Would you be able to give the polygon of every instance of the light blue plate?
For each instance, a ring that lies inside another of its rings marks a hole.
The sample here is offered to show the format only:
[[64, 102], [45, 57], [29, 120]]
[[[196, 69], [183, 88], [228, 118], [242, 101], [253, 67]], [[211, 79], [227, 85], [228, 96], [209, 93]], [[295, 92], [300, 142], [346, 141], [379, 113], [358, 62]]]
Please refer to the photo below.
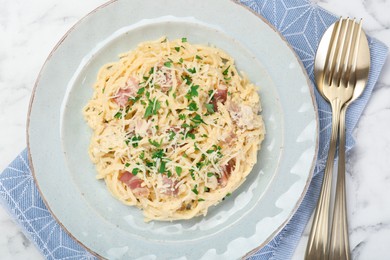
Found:
[[[95, 10], [70, 30], [51, 53], [38, 78], [31, 105], [28, 129], [28, 142], [35, 179], [47, 206], [67, 231], [84, 246], [101, 257], [112, 259], [126, 258], [159, 259], [215, 259], [237, 258], [265, 244], [283, 227], [295, 211], [305, 192], [310, 181], [317, 150], [318, 125], [316, 107], [307, 76], [292, 50], [279, 34], [259, 17], [237, 3], [224, 0], [159, 0], [120, 0], [111, 2]], [[258, 157], [258, 162], [244, 184], [226, 200], [210, 210], [207, 216], [185, 221], [144, 223], [142, 213], [139, 209], [125, 206], [111, 196], [103, 182], [95, 179], [96, 171], [87, 154], [91, 131], [82, 117], [82, 108], [92, 96], [92, 87], [99, 69], [103, 64], [118, 60], [117, 55], [133, 48], [142, 41], [154, 40], [163, 36], [173, 39], [187, 37], [189, 42], [213, 45], [226, 51], [235, 59], [238, 69], [246, 72], [252, 82], [261, 87], [260, 93], [267, 134]]]

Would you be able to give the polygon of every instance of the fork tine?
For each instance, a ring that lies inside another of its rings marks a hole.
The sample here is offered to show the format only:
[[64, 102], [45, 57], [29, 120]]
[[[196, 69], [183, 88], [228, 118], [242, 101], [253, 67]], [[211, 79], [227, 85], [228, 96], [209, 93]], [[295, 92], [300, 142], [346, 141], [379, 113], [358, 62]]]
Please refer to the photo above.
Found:
[[[354, 18], [354, 20], [348, 20], [352, 23], [349, 27], [348, 25], [349, 38], [348, 43], [346, 46], [346, 50], [345, 57], [343, 60], [343, 65], [340, 76], [340, 81], [343, 80], [345, 84], [347, 84], [349, 80], [349, 78], [351, 71], [353, 55], [351, 55], [351, 48], [355, 47], [354, 41], [356, 37], [356, 32], [355, 27], [356, 23]], [[348, 85], [343, 85], [346, 86]]]
[[349, 23], [349, 18], [347, 18], [343, 24], [341, 32], [341, 37], [338, 48], [338, 53], [336, 61], [332, 75], [332, 80], [331, 85], [336, 84], [334, 85], [338, 86], [340, 85], [341, 75], [341, 63], [344, 61], [346, 53], [346, 42], [348, 33]]
[[354, 42], [355, 44], [351, 47], [354, 48], [350, 51], [353, 53], [352, 56], [351, 65], [347, 79], [347, 86], [355, 86], [356, 82], [356, 71], [357, 61], [359, 49], [360, 42], [362, 29], [362, 19], [361, 19], [357, 28], [355, 29], [353, 34], [355, 35]]
[[332, 69], [334, 66], [335, 57], [337, 56], [337, 47], [339, 40], [341, 24], [343, 19], [341, 17], [340, 20], [336, 22], [334, 28], [332, 32], [332, 35], [330, 40], [331, 48], [328, 49], [327, 55], [324, 67], [324, 82], [325, 82], [329, 85], [331, 84], [332, 74]]

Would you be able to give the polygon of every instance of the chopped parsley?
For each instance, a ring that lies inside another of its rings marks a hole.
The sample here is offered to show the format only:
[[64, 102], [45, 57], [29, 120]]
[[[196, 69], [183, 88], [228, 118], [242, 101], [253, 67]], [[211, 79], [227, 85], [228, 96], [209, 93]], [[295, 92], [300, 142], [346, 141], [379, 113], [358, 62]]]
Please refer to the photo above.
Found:
[[126, 162], [125, 167], [129, 167], [130, 165], [130, 163], [127, 163]]
[[172, 175], [172, 173], [169, 169], [167, 172], [167, 176], [169, 179]]
[[172, 64], [172, 62], [168, 61], [169, 62], [165, 62], [164, 65], [166, 67], [171, 68]]
[[200, 198], [199, 197], [198, 202], [206, 201], [202, 198]]
[[152, 159], [160, 158], [160, 159], [164, 157], [165, 155], [164, 151], [163, 149], [160, 149], [156, 150], [156, 151], [152, 153]]
[[201, 116], [198, 114], [197, 114], [190, 120], [195, 123], [195, 127], [202, 123], [206, 124], [203, 120]]
[[188, 71], [189, 72], [193, 74], [196, 73], [196, 68], [195, 67], [191, 69], [187, 69]]
[[139, 168], [133, 168], [132, 173], [133, 175], [137, 175], [140, 170]]
[[192, 190], [192, 192], [194, 192], [197, 196], [198, 194], [198, 190], [197, 189], [198, 185], [196, 183], [194, 187]]
[[214, 109], [214, 105], [212, 104], [207, 104], [209, 103], [205, 104], [205, 106], [207, 110], [207, 112], [211, 114], [215, 113]]
[[195, 102], [191, 102], [188, 106], [188, 109], [191, 111], [197, 111], [198, 109], [198, 107], [196, 103]]
[[221, 73], [225, 76], [228, 75], [228, 70], [229, 72], [230, 65]]
[[143, 88], [140, 88], [137, 92], [138, 95], [142, 95], [144, 93], [145, 89], [145, 87], [141, 87]]
[[181, 41], [184, 42], [182, 43], [187, 42], [187, 38], [182, 38]]
[[159, 144], [157, 141], [155, 141], [150, 139], [148, 140], [150, 144], [158, 148], [161, 147], [162, 143], [162, 139]]
[[122, 117], [122, 111], [117, 112], [114, 116], [114, 118], [121, 119]]
[[180, 166], [176, 166], [175, 168], [176, 174], [180, 177], [182, 172], [182, 168]]
[[185, 81], [187, 85], [191, 85], [192, 83], [192, 78], [188, 75], [184, 75], [186, 76], [180, 76], [183, 78], [181, 79]]
[[200, 56], [196, 55], [196, 59], [202, 60], [202, 58]]
[[188, 132], [186, 135], [186, 137], [189, 137], [194, 140], [196, 137], [194, 136], [196, 135], [191, 132]]
[[179, 119], [181, 120], [185, 120], [186, 119], [186, 115], [184, 114], [179, 114]]
[[178, 53], [180, 51], [180, 47], [175, 47], [175, 49]]
[[142, 152], [139, 156], [140, 159], [143, 160], [145, 156], [145, 152], [143, 150]]
[[176, 135], [176, 132], [172, 130], [171, 130], [169, 134], [169, 141], [172, 141]]
[[[146, 118], [152, 115], [156, 115], [158, 110], [161, 108], [161, 103], [155, 98], [152, 100], [149, 99], [149, 102], [147, 107], [145, 111], [144, 118]], [[148, 91], [147, 94], [149, 93]]]
[[190, 89], [185, 96], [187, 99], [191, 99], [193, 97], [197, 97], [198, 95], [198, 90], [199, 86], [198, 85], [194, 85], [190, 87]]
[[161, 161], [159, 170], [157, 171], [160, 173], [164, 173], [166, 168], [166, 161]]
[[214, 175], [214, 173], [210, 172], [208, 172], [207, 175], [207, 177], [213, 177]]
[[140, 141], [144, 138], [138, 135], [136, 135], [132, 137], [133, 138], [128, 139], [125, 141], [127, 145], [128, 145], [131, 140], [132, 145], [134, 148], [138, 147], [139, 140]]
[[183, 58], [180, 58], [179, 61], [180, 65], [181, 64], [184, 62]]
[[155, 162], [151, 162], [147, 161], [146, 164], [147, 167], [151, 167], [155, 166]]
[[192, 179], [195, 180], [195, 176], [194, 171], [193, 169], [190, 169], [190, 174]]

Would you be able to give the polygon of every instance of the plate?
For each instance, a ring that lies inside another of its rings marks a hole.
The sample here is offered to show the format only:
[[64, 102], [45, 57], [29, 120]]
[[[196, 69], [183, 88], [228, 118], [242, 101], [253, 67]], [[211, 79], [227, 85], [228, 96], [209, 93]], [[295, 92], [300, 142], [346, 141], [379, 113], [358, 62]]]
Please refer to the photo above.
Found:
[[[308, 78], [296, 56], [286, 42], [269, 24], [243, 6], [233, 1], [219, 0], [212, 1], [202, 0], [160, 0], [118, 0], [99, 7], [80, 21], [69, 31], [55, 48], [45, 63], [37, 80], [29, 111], [28, 140], [30, 160], [37, 185], [47, 206], [61, 225], [78, 241], [95, 255], [110, 259], [130, 258], [153, 259], [191, 259], [238, 258], [265, 245], [288, 221], [301, 201], [310, 181], [318, 145], [318, 123], [315, 103]], [[142, 213], [139, 209], [123, 205], [111, 196], [103, 182], [95, 179], [96, 171], [87, 154], [91, 131], [82, 117], [82, 109], [92, 95], [92, 87], [99, 69], [103, 64], [118, 60], [118, 54], [132, 49], [140, 42], [156, 39], [166, 35], [170, 39], [186, 37], [189, 42], [213, 45], [224, 50], [234, 58], [238, 69], [246, 72], [252, 82], [259, 86], [267, 135], [258, 156], [258, 162], [244, 184], [222, 203], [210, 209], [207, 217], [199, 217], [186, 221], [144, 223]]]

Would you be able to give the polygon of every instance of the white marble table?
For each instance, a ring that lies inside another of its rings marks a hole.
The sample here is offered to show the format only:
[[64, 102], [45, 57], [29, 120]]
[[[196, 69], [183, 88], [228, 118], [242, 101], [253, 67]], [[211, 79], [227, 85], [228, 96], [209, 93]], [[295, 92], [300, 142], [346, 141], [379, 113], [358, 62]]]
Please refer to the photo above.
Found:
[[[31, 93], [38, 73], [47, 56], [64, 33], [83, 16], [107, 0], [91, 0], [87, 1], [69, 0], [65, 1], [51, 0], [30, 1], [12, 0], [1, 0], [0, 5], [0, 152], [0, 171], [26, 146], [25, 136], [26, 118]], [[390, 62], [387, 62], [370, 101], [359, 122], [355, 132], [356, 145], [348, 157], [347, 174], [350, 238], [353, 258], [361, 260], [368, 259], [390, 259], [390, 205], [388, 198], [390, 191], [390, 128]], [[368, 34], [377, 38], [390, 46], [390, 0], [312, 0], [321, 6], [336, 14], [346, 16], [364, 18], [364, 28]], [[43, 257], [35, 247], [26, 237], [4, 209], [0, 206], [0, 259], [42, 259]], [[308, 228], [296, 250], [293, 259], [302, 259], [306, 245]]]

